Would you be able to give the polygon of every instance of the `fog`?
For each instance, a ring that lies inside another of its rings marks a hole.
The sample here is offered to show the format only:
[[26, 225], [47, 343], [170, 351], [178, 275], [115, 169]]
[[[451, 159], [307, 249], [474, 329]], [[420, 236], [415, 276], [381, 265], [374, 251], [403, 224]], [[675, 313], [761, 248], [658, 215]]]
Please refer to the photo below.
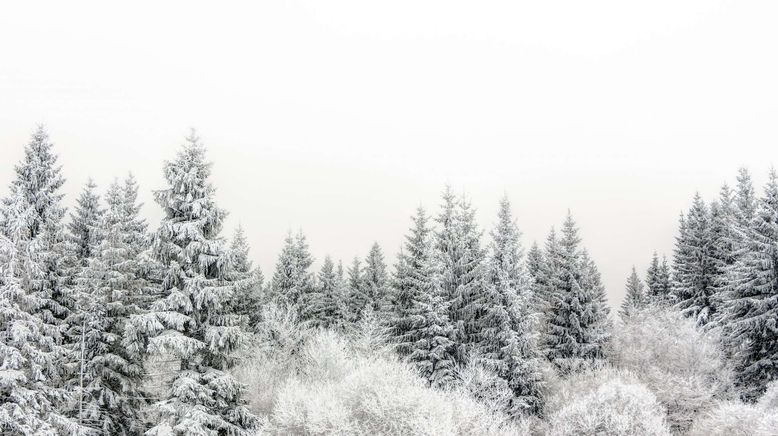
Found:
[[583, 240], [602, 272], [612, 305], [619, 303], [632, 265], [644, 271], [654, 250], [671, 256], [678, 214], [688, 206], [695, 191], [713, 199], [723, 181], [732, 183], [738, 166], [749, 166], [759, 184], [775, 159], [778, 111], [777, 3], [773, 2], [472, 2], [450, 1], [353, 1], [275, 1], [207, 6], [196, 2], [134, 2], [121, 7], [106, 3], [25, 2], [0, 7], [0, 193], [5, 194], [30, 134], [38, 123], [46, 124], [63, 164], [69, 206], [90, 175], [101, 188], [132, 170], [141, 185], [144, 212], [154, 227], [161, 214], [150, 192], [163, 186], [162, 161], [173, 158], [189, 128], [194, 126], [209, 149], [219, 205], [230, 212], [225, 237], [241, 222], [250, 240], [253, 257], [269, 278], [287, 230], [303, 229], [318, 260], [328, 254], [347, 263], [355, 255], [363, 257], [376, 240], [392, 264], [417, 205], [435, 213], [445, 183], [472, 199], [486, 232], [495, 220], [498, 198], [508, 193], [527, 247], [536, 240], [541, 244], [552, 225], [560, 225], [569, 208], [578, 222]]

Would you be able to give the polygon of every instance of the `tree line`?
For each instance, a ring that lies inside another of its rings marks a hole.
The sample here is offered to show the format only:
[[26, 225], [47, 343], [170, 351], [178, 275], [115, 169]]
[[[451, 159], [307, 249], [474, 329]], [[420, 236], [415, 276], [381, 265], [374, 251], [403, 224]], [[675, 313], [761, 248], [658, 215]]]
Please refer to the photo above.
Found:
[[[230, 372], [254, 342], [265, 304], [289, 307], [305, 325], [349, 332], [368, 322], [377, 324], [399, 357], [412, 364], [428, 386], [442, 390], [457, 384], [462, 368], [478, 364], [494, 372], [513, 392], [506, 412], [515, 415], [543, 415], [548, 371], [568, 375], [599, 364], [614, 328], [597, 265], [582, 244], [575, 221], [569, 212], [558, 231], [552, 228], [542, 247], [535, 243], [525, 252], [508, 197], [501, 199], [495, 226], [486, 236], [476, 223], [473, 204], [447, 187], [434, 214], [420, 206], [413, 215], [402, 247], [390, 269], [380, 246], [374, 243], [364, 259], [356, 258], [347, 266], [326, 256], [318, 273], [312, 270], [314, 260], [303, 232], [289, 233], [269, 280], [249, 259], [249, 245], [241, 227], [228, 243], [221, 234], [227, 212], [217, 206], [205, 148], [193, 131], [176, 157], [162, 165], [167, 187], [153, 192], [163, 217], [153, 230], [141, 216], [137, 181], [131, 176], [112, 183], [101, 197], [91, 180], [84, 188], [67, 220], [62, 202], [64, 178], [48, 134], [40, 127], [31, 137], [0, 210], [0, 321], [0, 428], [3, 432], [47, 434], [253, 434], [261, 422], [245, 405], [244, 387]], [[745, 398], [755, 399], [778, 371], [778, 344], [775, 327], [778, 290], [775, 271], [778, 235], [778, 184], [772, 172], [763, 198], [756, 198], [747, 171], [741, 171], [735, 193], [723, 187], [720, 200], [707, 205], [697, 195], [689, 212], [683, 216], [671, 267], [655, 254], [644, 284], [633, 269], [620, 313], [626, 319], [649, 305], [673, 305], [697, 320], [701, 328], [719, 328], [731, 354]], [[171, 364], [163, 391], [154, 393], [147, 385], [156, 378], [153, 362], [161, 360]]]

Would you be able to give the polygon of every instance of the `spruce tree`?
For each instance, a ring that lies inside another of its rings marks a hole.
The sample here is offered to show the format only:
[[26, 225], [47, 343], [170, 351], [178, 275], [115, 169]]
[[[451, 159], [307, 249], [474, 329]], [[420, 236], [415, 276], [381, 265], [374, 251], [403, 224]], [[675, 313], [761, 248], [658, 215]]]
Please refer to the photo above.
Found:
[[511, 412], [519, 414], [526, 412], [539, 413], [542, 405], [543, 380], [538, 342], [537, 317], [532, 295], [531, 278], [524, 268], [520, 233], [513, 219], [509, 201], [505, 196], [500, 203], [497, 226], [493, 231], [488, 262], [487, 284], [484, 293], [478, 302], [483, 314], [479, 322], [477, 349], [484, 364], [507, 382], [514, 395], [510, 403]]
[[456, 344], [452, 339], [453, 331], [452, 324], [449, 319], [449, 310], [445, 292], [442, 287], [441, 267], [439, 261], [439, 257], [433, 252], [433, 248], [430, 243], [424, 256], [425, 260], [422, 275], [425, 281], [421, 285], [421, 291], [413, 302], [408, 319], [410, 323], [410, 327], [403, 340], [408, 343], [410, 351], [408, 361], [412, 363], [429, 386], [442, 387], [448, 387], [453, 383], [457, 366], [456, 353]]
[[746, 229], [750, 227], [756, 215], [757, 207], [757, 196], [754, 189], [752, 179], [750, 173], [745, 167], [741, 167], [738, 172], [736, 189], [734, 194], [733, 205], [733, 212], [738, 229]]
[[558, 268], [553, 278], [553, 288], [548, 292], [551, 299], [546, 324], [546, 345], [548, 358], [561, 370], [565, 372], [575, 370], [602, 357], [604, 346], [609, 334], [608, 310], [599, 272], [587, 252], [579, 247], [580, 241], [577, 228], [569, 212], [558, 245]]
[[645, 292], [644, 286], [637, 274], [635, 267], [633, 266], [632, 271], [627, 281], [625, 295], [619, 314], [623, 320], [625, 320], [646, 306], [647, 302], [647, 296]]
[[343, 317], [341, 310], [340, 291], [337, 272], [333, 261], [330, 256], [326, 256], [323, 263], [317, 279], [314, 292], [310, 294], [306, 303], [304, 311], [302, 315], [303, 319], [310, 320], [313, 325], [325, 328], [337, 328], [342, 325]]
[[725, 336], [725, 342], [734, 348], [736, 363], [735, 367], [737, 384], [741, 387], [745, 399], [754, 400], [764, 392], [767, 383], [778, 378], [778, 341], [776, 341], [775, 326], [778, 315], [778, 260], [776, 256], [778, 249], [778, 175], [771, 169], [769, 180], [764, 190], [764, 194], [759, 202], [748, 233], [733, 269], [731, 288], [724, 299], [724, 305], [720, 319]]
[[285, 240], [285, 244], [279, 257], [272, 282], [272, 289], [275, 297], [280, 303], [300, 308], [308, 293], [313, 292], [313, 278], [310, 268], [313, 263], [313, 259], [309, 251], [306, 239], [301, 231], [295, 237], [290, 232]]
[[64, 228], [61, 222], [65, 212], [61, 204], [62, 195], [59, 190], [64, 182], [51, 142], [43, 128], [38, 127], [25, 149], [25, 157], [16, 167], [16, 178], [12, 181], [9, 194], [2, 202], [0, 246], [0, 363], [0, 432], [10, 434], [72, 434], [86, 430], [64, 414], [66, 407], [73, 399], [72, 394], [63, 387], [64, 377], [63, 366], [73, 358], [62, 345], [62, 319], [68, 314], [62, 302], [64, 295], [62, 284], [65, 278], [61, 263], [64, 252]]
[[93, 254], [100, 242], [100, 233], [99, 229], [104, 211], [100, 205], [100, 197], [96, 192], [97, 185], [90, 178], [84, 187], [78, 199], [74, 213], [70, 214], [71, 221], [68, 225], [69, 233], [69, 237], [73, 245], [74, 253], [80, 267], [87, 267], [88, 260]]
[[363, 290], [367, 298], [366, 304], [371, 305], [373, 311], [382, 319], [386, 319], [389, 315], [391, 300], [389, 277], [382, 250], [376, 241], [374, 242], [365, 260], [365, 265], [362, 274], [362, 282]]
[[348, 269], [347, 273], [348, 277], [347, 282], [347, 300], [345, 305], [347, 312], [347, 317], [351, 323], [355, 323], [359, 321], [365, 308], [368, 304], [369, 298], [365, 290], [362, 265], [360, 259], [356, 257], [352, 260], [352, 264]]
[[87, 265], [78, 276], [77, 285], [85, 299], [82, 304], [84, 310], [71, 317], [74, 326], [82, 336], [80, 345], [83, 355], [83, 372], [69, 381], [81, 400], [78, 410], [79, 419], [87, 421], [95, 430], [105, 434], [138, 434], [144, 430], [143, 412], [147, 403], [142, 385], [145, 376], [144, 361], [147, 338], [129, 323], [130, 318], [142, 313], [141, 304], [148, 287], [138, 255], [143, 247], [134, 246], [137, 242], [134, 234], [138, 218], [134, 206], [134, 199], [115, 181], [106, 193], [107, 209], [99, 227], [91, 230], [99, 236], [100, 243], [92, 249]]
[[410, 354], [412, 344], [418, 339], [408, 335], [413, 328], [413, 312], [422, 292], [427, 288], [429, 281], [427, 276], [429, 260], [426, 256], [430, 253], [431, 232], [425, 210], [420, 206], [412, 218], [412, 225], [405, 237], [403, 248], [399, 255], [393, 281], [393, 316], [389, 323], [389, 332], [398, 352], [402, 355]]
[[449, 318], [453, 327], [452, 339], [456, 343], [458, 364], [465, 364], [471, 346], [476, 340], [477, 321], [482, 315], [477, 303], [483, 292], [484, 282], [484, 264], [485, 254], [480, 244], [481, 233], [475, 222], [475, 211], [465, 198], [456, 199], [449, 186], [445, 188], [443, 195], [443, 205], [437, 218], [438, 228], [435, 234], [435, 248], [439, 257], [442, 272], [441, 283], [449, 310]]
[[163, 297], [153, 304], [151, 313], [146, 318], [151, 331], [155, 334], [150, 343], [151, 350], [172, 355], [179, 361], [179, 369], [173, 378], [166, 397], [155, 405], [156, 425], [147, 433], [151, 435], [184, 434], [222, 434], [251, 435], [257, 425], [257, 420], [244, 405], [242, 397], [244, 389], [227, 371], [233, 364], [234, 354], [247, 337], [241, 327], [240, 316], [229, 313], [224, 309], [234, 296], [235, 286], [230, 280], [230, 254], [219, 235], [226, 213], [215, 205], [214, 188], [209, 181], [212, 166], [205, 158], [205, 150], [193, 132], [174, 161], [165, 163], [164, 174], [169, 188], [155, 192], [155, 200], [163, 208], [164, 216], [154, 238], [154, 254], [165, 270], [162, 282]]
[[260, 321], [262, 301], [263, 296], [262, 291], [264, 277], [259, 267], [254, 268], [249, 256], [249, 246], [242, 226], [238, 226], [234, 234], [230, 248], [232, 259], [232, 267], [233, 275], [232, 280], [235, 284], [234, 298], [230, 305], [230, 312], [242, 317], [249, 331], [253, 331]]
[[715, 275], [710, 215], [708, 209], [699, 194], [695, 194], [692, 206], [681, 224], [681, 230], [676, 243], [674, 262], [673, 268], [675, 276], [673, 287], [673, 293], [677, 301], [677, 305], [683, 312], [687, 316], [695, 318], [698, 324], [703, 325], [710, 321], [715, 314], [715, 295], [714, 279]]

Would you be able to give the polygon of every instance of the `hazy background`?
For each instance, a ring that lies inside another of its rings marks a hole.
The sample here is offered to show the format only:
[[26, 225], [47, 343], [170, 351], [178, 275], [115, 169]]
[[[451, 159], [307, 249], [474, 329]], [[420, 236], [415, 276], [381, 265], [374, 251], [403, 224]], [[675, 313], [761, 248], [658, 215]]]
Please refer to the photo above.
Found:
[[347, 262], [355, 255], [363, 257], [376, 239], [392, 265], [415, 208], [421, 203], [436, 214], [444, 183], [469, 196], [478, 209], [480, 221], [488, 230], [494, 222], [498, 197], [508, 192], [527, 246], [534, 240], [542, 242], [551, 226], [560, 224], [569, 207], [580, 225], [584, 242], [601, 268], [612, 304], [620, 303], [626, 278], [633, 263], [643, 272], [654, 249], [670, 257], [678, 214], [686, 209], [695, 190], [712, 199], [722, 182], [732, 180], [739, 165], [749, 166], [760, 185], [776, 155], [778, 103], [778, 2], [666, 1], [638, 2], [353, 1], [262, 1], [251, 6], [220, 2], [211, 6], [193, 2], [135, 2], [121, 6], [107, 2], [14, 2], [0, 7], [0, 194], [4, 195], [35, 124], [46, 124], [65, 168], [67, 203], [71, 205], [89, 175], [102, 187], [131, 170], [140, 181], [145, 212], [154, 227], [161, 214], [150, 190], [163, 187], [162, 160], [173, 158], [190, 126], [196, 127], [208, 147], [220, 206], [230, 211], [226, 235], [242, 222], [252, 245], [252, 255], [269, 278], [287, 230], [303, 228], [318, 261], [328, 253]]

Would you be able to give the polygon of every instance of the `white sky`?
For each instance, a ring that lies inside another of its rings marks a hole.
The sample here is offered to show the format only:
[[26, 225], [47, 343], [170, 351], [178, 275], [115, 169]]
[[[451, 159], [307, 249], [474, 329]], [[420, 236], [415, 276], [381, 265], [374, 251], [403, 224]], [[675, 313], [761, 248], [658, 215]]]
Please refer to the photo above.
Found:
[[601, 268], [612, 304], [619, 304], [631, 265], [645, 269], [653, 249], [670, 255], [677, 217], [697, 189], [709, 199], [746, 164], [760, 183], [776, 157], [778, 91], [778, 1], [535, 2], [360, 0], [354, 1], [264, 1], [251, 4], [179, 2], [130, 2], [121, 7], [112, 2], [13, 2], [0, 7], [0, 193], [4, 193], [36, 123], [46, 123], [64, 166], [69, 205], [89, 175], [102, 187], [131, 170], [140, 180], [146, 215], [155, 223], [161, 214], [149, 191], [162, 187], [162, 160], [172, 158], [190, 126], [195, 126], [210, 150], [219, 205], [229, 210], [228, 233], [241, 221], [251, 241], [253, 256], [269, 277], [287, 229], [303, 228], [319, 261], [328, 253], [347, 262], [355, 255], [364, 256], [376, 239], [392, 262], [417, 204], [436, 212], [439, 194], [446, 182], [472, 198], [483, 226], [491, 227], [500, 195], [509, 193], [527, 247], [573, 210], [586, 245]]

